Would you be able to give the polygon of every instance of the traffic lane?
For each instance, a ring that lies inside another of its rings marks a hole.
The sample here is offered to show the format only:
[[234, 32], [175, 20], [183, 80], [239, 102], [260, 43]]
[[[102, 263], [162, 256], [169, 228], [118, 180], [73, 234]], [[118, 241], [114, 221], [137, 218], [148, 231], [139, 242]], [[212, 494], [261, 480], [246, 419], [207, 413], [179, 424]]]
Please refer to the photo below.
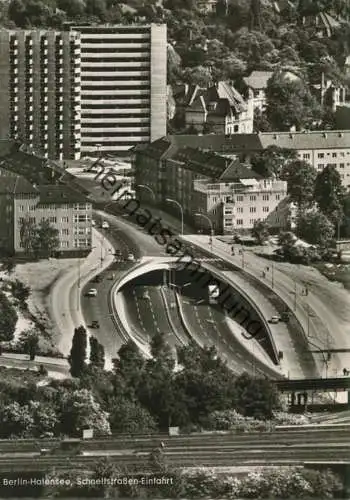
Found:
[[[136, 297], [135, 296], [135, 291], [129, 286], [125, 286], [121, 292], [118, 292], [123, 294], [125, 307], [125, 311], [129, 327], [136, 335], [144, 340], [150, 340], [149, 337], [151, 333], [147, 327], [147, 322], [140, 312], [139, 305]], [[150, 319], [149, 317], [148, 323]]]
[[211, 316], [206, 307], [203, 315], [203, 309], [200, 311], [195, 301], [189, 299], [185, 297], [180, 296], [179, 299], [181, 303], [185, 321], [190, 331], [192, 338], [200, 345], [210, 347], [214, 346], [217, 350], [220, 357], [227, 362], [228, 366], [234, 373], [239, 374], [250, 370], [244, 365], [244, 360], [238, 357], [234, 351], [231, 351], [218, 334], [216, 326], [206, 320], [211, 320]]
[[132, 243], [135, 249], [139, 248], [141, 256], [153, 256], [170, 257], [165, 251], [165, 246], [158, 244], [154, 237], [143, 231], [142, 228], [133, 225], [122, 218], [100, 211], [96, 211], [95, 213], [104, 220], [106, 220], [115, 228], [123, 232], [125, 240], [127, 238], [128, 243]]
[[[105, 355], [111, 359], [117, 356], [118, 351], [124, 342], [122, 334], [116, 326], [113, 320], [113, 314], [110, 305], [110, 296], [114, 282], [120, 278], [122, 274], [122, 269], [118, 270], [112, 268], [116, 266], [112, 266], [111, 270], [104, 271], [101, 275], [102, 281], [97, 283], [93, 280], [86, 284], [82, 291], [81, 304], [82, 309], [90, 335], [94, 335], [105, 348]], [[97, 291], [97, 297], [88, 297], [86, 294], [90, 288], [95, 288]], [[99, 321], [99, 328], [92, 328], [91, 326], [93, 321]]]
[[164, 333], [166, 341], [173, 350], [182, 344], [178, 339], [176, 334], [173, 329], [165, 309], [165, 305], [161, 291], [161, 287], [159, 286], [157, 287], [148, 287], [150, 298], [150, 307], [152, 311], [154, 316], [157, 320], [157, 323], [159, 327], [161, 332]]
[[178, 308], [177, 307], [176, 299], [176, 295], [174, 290], [167, 286], [161, 286], [161, 292], [163, 297], [166, 302], [170, 318], [175, 331], [176, 336], [178, 340], [179, 345], [187, 345], [190, 339], [183, 326]]
[[[317, 343], [320, 347], [327, 348], [328, 346], [335, 347], [350, 347], [349, 335], [350, 331], [348, 322], [340, 321], [339, 316], [339, 303], [335, 310], [335, 306], [337, 302], [329, 291], [330, 284], [326, 279], [321, 287], [313, 272], [309, 274], [307, 279], [305, 273], [298, 265], [294, 268], [290, 265], [274, 264], [274, 277], [275, 287], [294, 298], [295, 290], [295, 285], [297, 284], [297, 309], [301, 310], [304, 316], [310, 315], [308, 321], [310, 334], [308, 339]], [[250, 253], [247, 256], [247, 261], [253, 270], [269, 262]], [[340, 354], [332, 356], [329, 366], [340, 371], [344, 365], [341, 361]], [[302, 296], [301, 292], [305, 287], [305, 282], [310, 282], [310, 290], [307, 296]], [[350, 360], [349, 354], [345, 354], [343, 360]], [[346, 305], [350, 305], [349, 299]], [[313, 276], [314, 280], [310, 277]]]

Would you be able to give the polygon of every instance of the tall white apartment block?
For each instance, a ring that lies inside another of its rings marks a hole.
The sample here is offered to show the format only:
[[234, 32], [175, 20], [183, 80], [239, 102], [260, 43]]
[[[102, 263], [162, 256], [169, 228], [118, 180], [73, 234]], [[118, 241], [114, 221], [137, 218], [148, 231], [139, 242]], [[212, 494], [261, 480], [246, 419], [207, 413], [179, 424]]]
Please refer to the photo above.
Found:
[[167, 42], [166, 25], [149, 24], [151, 25], [103, 25], [71, 26], [72, 30], [80, 33], [81, 49], [81, 154], [97, 151], [113, 154], [124, 153], [132, 147], [140, 143], [148, 143], [166, 135], [166, 94]]

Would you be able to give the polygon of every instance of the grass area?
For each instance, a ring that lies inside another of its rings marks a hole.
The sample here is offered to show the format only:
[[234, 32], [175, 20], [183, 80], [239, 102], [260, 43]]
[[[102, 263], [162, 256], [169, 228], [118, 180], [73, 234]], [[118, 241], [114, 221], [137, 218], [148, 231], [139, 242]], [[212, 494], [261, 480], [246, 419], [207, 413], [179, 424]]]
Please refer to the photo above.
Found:
[[319, 263], [315, 263], [314, 267], [328, 279], [331, 281], [335, 281], [343, 284], [345, 289], [350, 290], [350, 264], [341, 264]]

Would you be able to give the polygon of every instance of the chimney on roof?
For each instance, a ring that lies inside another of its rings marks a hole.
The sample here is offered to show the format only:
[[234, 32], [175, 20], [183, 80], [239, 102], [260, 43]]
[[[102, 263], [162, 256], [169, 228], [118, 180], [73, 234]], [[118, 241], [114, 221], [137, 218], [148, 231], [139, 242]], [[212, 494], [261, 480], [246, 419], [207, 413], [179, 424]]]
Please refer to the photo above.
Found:
[[340, 136], [338, 137], [343, 137], [343, 133], [341, 132], [340, 131], [338, 135]]
[[290, 133], [289, 136], [290, 139], [294, 139], [292, 138], [294, 137], [292, 133]]
[[323, 137], [326, 138], [327, 138], [327, 133], [325, 132], [323, 132]]
[[278, 135], [276, 134], [274, 134], [273, 137], [275, 140], [278, 139]]

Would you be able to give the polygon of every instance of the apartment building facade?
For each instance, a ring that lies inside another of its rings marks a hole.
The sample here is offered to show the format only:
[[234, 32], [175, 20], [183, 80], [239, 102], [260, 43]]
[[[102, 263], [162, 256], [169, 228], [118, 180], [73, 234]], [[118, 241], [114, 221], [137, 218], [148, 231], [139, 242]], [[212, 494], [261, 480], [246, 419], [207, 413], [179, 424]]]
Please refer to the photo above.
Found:
[[17, 138], [47, 158], [54, 159], [70, 158], [75, 159], [80, 158], [80, 41], [79, 34], [75, 32], [59, 32], [48, 30], [9, 30], [1, 29], [0, 34], [0, 107], [1, 111], [0, 138]]
[[58, 230], [59, 246], [56, 252], [58, 256], [64, 256], [87, 255], [91, 250], [92, 224], [91, 225], [92, 208], [91, 203], [87, 201], [85, 197], [68, 187], [59, 185], [34, 186], [21, 176], [11, 175], [2, 172], [0, 184], [0, 208], [3, 214], [0, 221], [0, 251], [10, 254], [23, 254], [25, 250], [22, 234], [26, 222], [37, 225], [44, 220], [48, 220], [51, 226]]
[[287, 195], [287, 182], [273, 179], [260, 179], [254, 172], [247, 169], [246, 173], [242, 173], [223, 182], [208, 183], [207, 181], [200, 180], [194, 182], [194, 191], [200, 195], [194, 196], [197, 201], [196, 210], [210, 217], [216, 230], [225, 235], [252, 229], [257, 221], [265, 221], [273, 228], [285, 229], [290, 226], [289, 214], [279, 209]]
[[199, 229], [210, 230], [209, 223], [205, 217], [199, 217], [197, 213], [202, 214], [210, 219], [212, 226], [216, 233], [231, 234], [237, 231], [251, 230], [257, 220], [266, 220], [271, 227], [287, 229], [292, 225], [291, 212], [288, 208], [287, 197], [287, 183], [273, 178], [264, 179], [239, 160], [225, 157], [209, 151], [204, 151], [197, 148], [176, 146], [164, 138], [135, 151], [136, 188], [137, 198], [144, 204], [156, 203], [179, 215], [179, 209], [172, 204], [165, 203], [167, 198], [177, 201], [181, 206], [185, 217], [190, 224]]
[[148, 143], [166, 135], [166, 107], [167, 85], [166, 78], [167, 56], [167, 42], [166, 25], [149, 24], [151, 25], [107, 25], [71, 26], [72, 32], [79, 32], [81, 43], [81, 154], [99, 151], [114, 154], [124, 153], [139, 143]]

